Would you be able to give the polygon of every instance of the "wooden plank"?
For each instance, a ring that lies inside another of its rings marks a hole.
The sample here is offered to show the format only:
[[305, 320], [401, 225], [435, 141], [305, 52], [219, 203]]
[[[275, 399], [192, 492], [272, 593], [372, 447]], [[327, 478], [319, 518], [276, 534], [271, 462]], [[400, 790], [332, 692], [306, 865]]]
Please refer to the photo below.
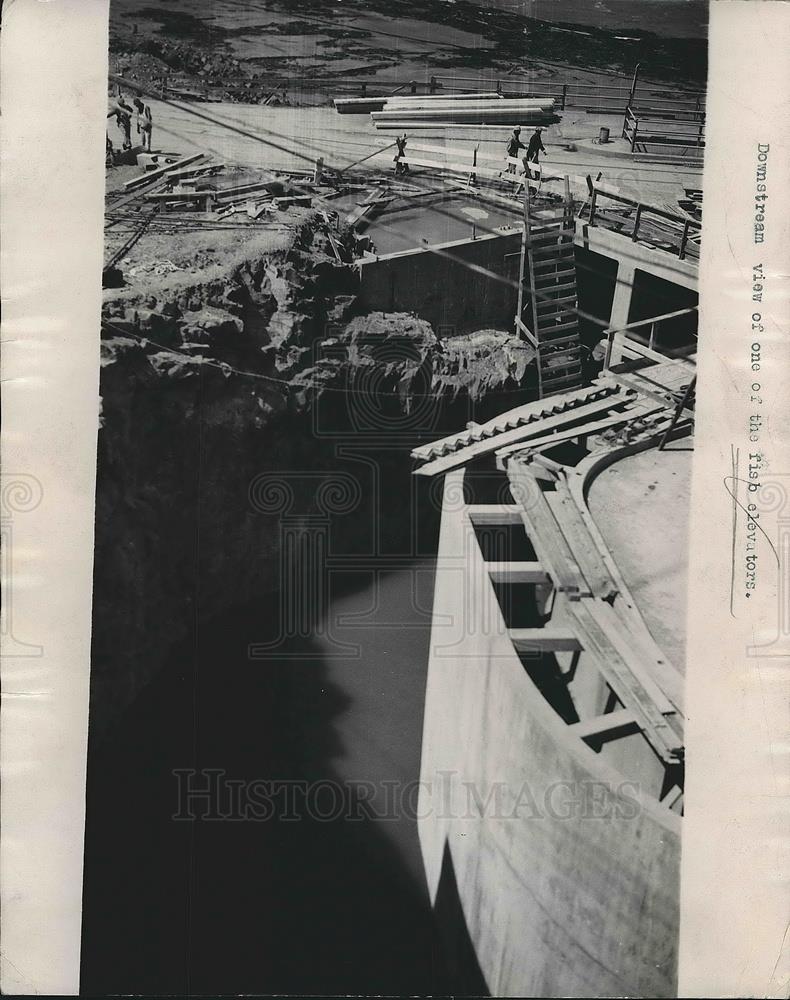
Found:
[[524, 583], [534, 584], [551, 582], [548, 572], [540, 562], [520, 561], [499, 562], [489, 561], [484, 564], [493, 583], [503, 583], [507, 584]]
[[638, 638], [632, 634], [628, 626], [614, 611], [613, 607], [608, 602], [596, 601], [589, 604], [589, 612], [609, 642], [627, 664], [630, 671], [650, 697], [652, 702], [662, 714], [676, 714], [676, 707], [656, 679], [652, 670], [648, 668], [642, 645]]
[[[557, 413], [558, 404], [548, 405], [539, 400], [534, 400], [528, 403], [512, 408], [482, 424], [480, 428], [488, 435], [500, 433], [509, 425], [515, 426], [515, 422], [525, 422], [544, 419]], [[595, 380], [592, 385], [568, 395], [565, 401], [567, 410], [572, 409], [574, 405], [600, 398], [605, 394], [616, 395], [621, 391], [607, 374]], [[471, 443], [469, 429], [461, 431], [413, 449], [411, 453], [412, 458], [425, 460], [435, 457], [445, 445], [453, 450]]]
[[[575, 228], [554, 229], [540, 232], [536, 235], [530, 234], [528, 241], [528, 246], [537, 246], [544, 249], [549, 242], [554, 240], [557, 241], [562, 237], [571, 236], [575, 235]], [[561, 244], [557, 246], [571, 246], [571, 243]]]
[[677, 763], [682, 757], [682, 739], [674, 730], [664, 714], [674, 714], [674, 709], [669, 701], [652, 680], [646, 677], [644, 668], [636, 662], [638, 673], [633, 670], [634, 662], [624, 658], [605, 630], [595, 618], [599, 607], [610, 607], [601, 600], [572, 602], [569, 608], [576, 621], [585, 653], [591, 656], [602, 675], [625, 707], [633, 710], [647, 738], [658, 755], [668, 763]]
[[210, 191], [172, 191], [168, 192], [145, 193], [144, 197], [146, 201], [189, 201], [204, 200], [208, 197], [213, 197], [214, 192]]
[[544, 432], [554, 428], [558, 428], [572, 421], [612, 408], [619, 403], [625, 402], [626, 396], [607, 395], [592, 402], [572, 407], [558, 414], [529, 422], [513, 430], [499, 433], [479, 442], [461, 447], [449, 454], [444, 455], [429, 462], [414, 471], [416, 475], [433, 475], [464, 464], [471, 459], [533, 436], [538, 437]]
[[528, 449], [548, 448], [555, 444], [593, 433], [619, 424], [628, 422], [638, 417], [657, 412], [657, 408], [650, 409], [649, 404], [643, 403], [610, 415], [605, 418], [556, 432], [550, 435], [546, 435], [501, 448], [496, 451], [497, 464], [500, 468], [504, 468], [503, 462], [511, 455], [516, 452]]
[[613, 377], [626, 388], [632, 389], [638, 392], [643, 396], [652, 400], [656, 403], [670, 408], [674, 406], [676, 401], [671, 392], [667, 390], [662, 393], [650, 388], [650, 384], [637, 373], [627, 373], [613, 372]]
[[598, 738], [614, 739], [641, 731], [634, 711], [627, 709], [620, 709], [569, 725], [569, 731], [585, 740], [594, 740]]
[[678, 714], [682, 716], [684, 711], [684, 690], [683, 677], [655, 641], [640, 615], [634, 613], [623, 600], [616, 600], [611, 610], [611, 616], [607, 611], [602, 612], [608, 619], [612, 634], [619, 633], [625, 637], [645, 667], [648, 674], [666, 696]]
[[232, 202], [248, 195], [261, 191], [265, 191], [271, 194], [271, 190], [274, 184], [270, 181], [252, 183], [235, 187], [229, 187], [217, 189], [214, 194], [219, 202]]
[[517, 460], [510, 464], [507, 470], [514, 498], [522, 506], [522, 517], [530, 540], [540, 561], [549, 573], [556, 590], [567, 593], [572, 600], [582, 596], [590, 596], [590, 592], [580, 568], [549, 507], [539, 481], [528, 467]]
[[217, 173], [224, 169], [225, 163], [210, 164], [197, 164], [193, 166], [178, 170], [168, 174], [168, 179], [171, 180], [181, 179], [185, 177], [190, 177], [209, 176]]
[[516, 650], [523, 653], [540, 652], [576, 652], [581, 650], [581, 645], [573, 629], [555, 627], [550, 625], [540, 628], [515, 628], [509, 629], [509, 635]]
[[174, 163], [143, 174], [128, 181], [124, 185], [124, 190], [130, 190], [147, 183], [152, 179], [165, 175], [182, 168], [205, 157], [206, 153], [197, 153], [179, 160]]
[[107, 211], [114, 212], [129, 203], [137, 199], [161, 189], [168, 183], [168, 177], [161, 177], [153, 183], [150, 188], [135, 190], [121, 197], [107, 206]]
[[475, 526], [501, 526], [521, 524], [521, 516], [519, 504], [480, 504], [467, 506], [466, 511], [470, 519]]
[[[559, 306], [565, 306], [569, 303], [575, 302], [577, 297], [575, 293], [570, 295], [553, 298], [541, 298], [538, 302], [538, 310], [552, 308]], [[539, 318], [545, 318], [547, 317], [539, 312]], [[574, 311], [566, 309], [559, 310], [563, 312]]]
[[548, 275], [536, 276], [537, 290], [543, 293], [560, 293], [571, 290], [575, 290], [577, 286], [576, 281], [567, 282], [563, 284], [551, 283], [555, 276], [549, 273]]
[[546, 499], [569, 546], [581, 569], [593, 596], [607, 600], [616, 596], [619, 592], [586, 525], [583, 521], [567, 487], [560, 477], [555, 484], [555, 492], [546, 492]]

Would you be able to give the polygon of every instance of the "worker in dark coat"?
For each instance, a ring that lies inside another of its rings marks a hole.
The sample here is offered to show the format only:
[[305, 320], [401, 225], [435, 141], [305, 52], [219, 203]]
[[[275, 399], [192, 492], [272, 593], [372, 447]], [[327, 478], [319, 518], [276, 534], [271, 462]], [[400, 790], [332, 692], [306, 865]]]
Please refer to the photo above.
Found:
[[397, 152], [394, 158], [396, 166], [396, 175], [405, 174], [409, 174], [409, 167], [408, 162], [400, 162], [407, 156], [406, 151], [407, 137], [405, 133], [402, 137], [396, 135], [395, 142], [397, 148]]
[[[520, 135], [521, 129], [517, 125], [507, 143], [507, 156], [513, 158], [518, 158], [518, 149], [526, 149], [525, 145], [520, 140]], [[508, 162], [507, 173], [516, 173], [516, 165]]]
[[537, 127], [530, 139], [527, 149], [527, 161], [535, 164], [539, 164], [539, 152], [546, 152], [542, 139], [542, 127]]

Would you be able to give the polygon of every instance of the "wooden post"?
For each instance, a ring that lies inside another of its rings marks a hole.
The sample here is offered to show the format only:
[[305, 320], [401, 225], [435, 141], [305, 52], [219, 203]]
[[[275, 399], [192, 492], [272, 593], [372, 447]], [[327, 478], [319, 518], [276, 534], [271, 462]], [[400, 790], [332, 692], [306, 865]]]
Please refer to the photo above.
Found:
[[417, 82], [415, 81], [410, 81], [411, 93], [414, 96], [417, 92]]
[[[529, 185], [527, 180], [524, 187], [523, 208], [523, 227], [521, 245], [520, 266], [517, 307], [517, 320], [523, 324], [524, 296], [524, 285], [527, 260], [527, 250], [529, 223]], [[525, 339], [521, 327], [517, 324], [517, 333], [520, 339]]]
[[497, 80], [497, 82], [496, 93], [501, 96], [502, 92], [502, 85], [501, 80]]
[[320, 184], [322, 180], [324, 161], [322, 157], [318, 157], [315, 162], [315, 166], [313, 180], [315, 184]]
[[431, 76], [430, 80], [429, 89], [430, 94], [435, 94], [437, 87], [437, 82], [435, 76]]
[[683, 396], [677, 405], [671, 422], [663, 436], [658, 446], [658, 450], [663, 450], [682, 413], [686, 406], [690, 397], [694, 391], [696, 383], [696, 373], [688, 385]]
[[631, 152], [634, 153], [637, 138], [638, 126], [638, 122], [636, 118], [634, 118], [633, 131], [631, 146]]
[[563, 111], [566, 109], [567, 97], [568, 85], [564, 83], [562, 87], [561, 108]]
[[679, 259], [685, 259], [689, 232], [691, 223], [689, 219], [685, 221], [679, 252]]
[[638, 238], [638, 233], [643, 207], [640, 203], [637, 208], [634, 223], [634, 228], [632, 236], [632, 241], [636, 242]]
[[605, 332], [608, 336], [607, 346], [604, 364], [604, 370], [609, 370], [612, 358], [613, 342], [615, 332], [613, 328]]
[[367, 85], [364, 81], [361, 85], [361, 93], [362, 97], [366, 97]]
[[633, 105], [635, 97], [638, 80], [639, 69], [641, 64], [637, 63], [635, 69], [629, 94], [628, 105], [629, 107]]
[[590, 209], [589, 226], [595, 226], [595, 215], [597, 195], [597, 189], [593, 186], [590, 198]]

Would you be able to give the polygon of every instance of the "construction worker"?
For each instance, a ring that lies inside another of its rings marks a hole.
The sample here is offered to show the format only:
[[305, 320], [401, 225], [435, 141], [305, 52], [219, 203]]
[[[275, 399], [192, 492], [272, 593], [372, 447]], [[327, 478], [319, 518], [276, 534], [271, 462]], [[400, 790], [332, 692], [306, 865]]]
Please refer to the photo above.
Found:
[[134, 99], [134, 104], [137, 111], [137, 132], [142, 135], [142, 143], [144, 151], [151, 152], [152, 128], [152, 115], [150, 106], [146, 104], [139, 97]]
[[[527, 148], [520, 140], [521, 129], [517, 125], [507, 143], [506, 150], [506, 154], [508, 158], [518, 158], [518, 150]], [[516, 173], [516, 165], [509, 162], [507, 168], [507, 173]]]
[[396, 136], [395, 141], [397, 148], [397, 153], [394, 159], [396, 166], [395, 171], [397, 175], [409, 173], [409, 166], [407, 162], [402, 163], [400, 160], [406, 156], [406, 149], [407, 137], [405, 133], [402, 137]]
[[539, 164], [539, 153], [546, 151], [542, 141], [542, 134], [543, 128], [538, 126], [531, 137], [528, 145], [526, 158], [528, 163], [532, 163]]
[[119, 97], [116, 102], [116, 110], [115, 115], [117, 124], [123, 133], [124, 137], [123, 150], [128, 150], [132, 149], [131, 133], [131, 123], [133, 111], [132, 107], [128, 105], [122, 97]]

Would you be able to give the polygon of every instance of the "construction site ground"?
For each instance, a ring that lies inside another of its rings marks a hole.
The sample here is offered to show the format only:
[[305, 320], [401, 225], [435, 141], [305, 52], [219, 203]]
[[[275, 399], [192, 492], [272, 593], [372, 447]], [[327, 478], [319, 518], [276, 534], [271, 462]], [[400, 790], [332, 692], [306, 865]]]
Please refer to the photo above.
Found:
[[[320, 156], [330, 169], [393, 173], [394, 132], [375, 129], [367, 115], [338, 115], [331, 107], [295, 108], [216, 103], [212, 104], [151, 101], [154, 120], [154, 148], [185, 155], [204, 151], [229, 164], [276, 170], [309, 170]], [[701, 188], [701, 170], [698, 166], [635, 162], [620, 138], [622, 115], [602, 115], [568, 108], [559, 123], [545, 128], [543, 139], [548, 151], [541, 161], [546, 173], [601, 176], [603, 181], [617, 186], [624, 196], [677, 211], [677, 199], [684, 197], [685, 188]], [[482, 152], [504, 155], [504, 147], [512, 129], [508, 126], [454, 126], [413, 129], [408, 133], [412, 142], [467, 149], [479, 145]], [[603, 126], [609, 129], [613, 142], [605, 147], [592, 144]], [[108, 129], [112, 141], [119, 145], [120, 134], [113, 122]], [[428, 168], [419, 168], [414, 174], [436, 174]]]

